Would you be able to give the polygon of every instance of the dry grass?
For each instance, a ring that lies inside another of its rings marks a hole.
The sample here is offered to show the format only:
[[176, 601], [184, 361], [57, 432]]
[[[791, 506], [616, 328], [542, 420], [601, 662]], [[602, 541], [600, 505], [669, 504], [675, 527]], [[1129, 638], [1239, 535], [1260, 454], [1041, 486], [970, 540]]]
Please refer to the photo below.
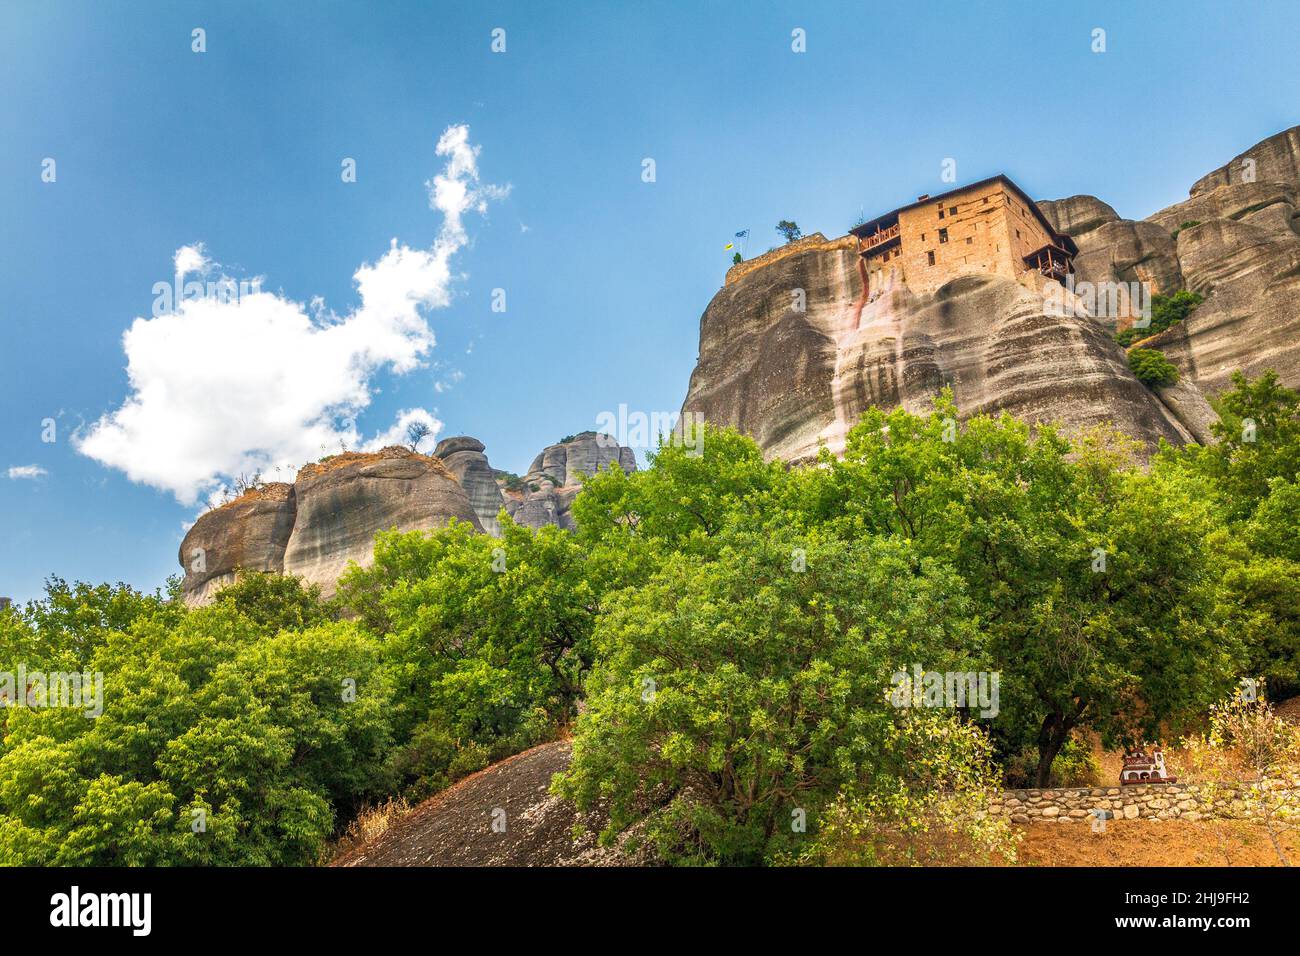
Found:
[[391, 826], [411, 812], [412, 808], [406, 800], [396, 796], [383, 803], [364, 808], [352, 822], [347, 829], [333, 844], [328, 847], [325, 856], [327, 861], [337, 859], [378, 839], [389, 830]]
[[388, 446], [376, 452], [343, 452], [304, 466], [295, 477], [295, 482], [301, 480], [330, 472], [350, 465], [365, 464], [396, 458], [404, 459], [413, 458], [430, 464], [437, 473], [444, 477], [455, 480], [453, 475], [447, 470], [440, 459], [431, 455], [425, 455], [401, 446]]
[[292, 488], [291, 483], [281, 482], [269, 482], [254, 488], [250, 488], [237, 497], [223, 503], [212, 510], [220, 510], [235, 504], [262, 500], [273, 501], [286, 501]]
[[[1127, 820], [1107, 820], [1105, 833], [1093, 833], [1090, 823], [1051, 824], [1037, 823], [1016, 827], [1022, 836], [1018, 851], [1018, 863], [1022, 866], [1103, 866], [1107, 867], [1170, 866], [1190, 867], [1205, 866], [1257, 867], [1282, 865], [1263, 826], [1245, 821]], [[1287, 834], [1284, 842], [1293, 858], [1300, 854], [1300, 834]]]

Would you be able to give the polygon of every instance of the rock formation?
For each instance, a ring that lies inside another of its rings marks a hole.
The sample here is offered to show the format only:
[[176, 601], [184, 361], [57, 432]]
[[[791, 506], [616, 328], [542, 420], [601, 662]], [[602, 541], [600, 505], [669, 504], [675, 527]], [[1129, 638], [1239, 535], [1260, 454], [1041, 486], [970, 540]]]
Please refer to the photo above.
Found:
[[466, 436], [446, 438], [439, 442], [433, 453], [457, 479], [466, 493], [484, 531], [495, 536], [500, 534], [498, 515], [505, 502], [493, 470], [485, 453], [485, 445], [476, 439]]
[[[823, 444], [837, 454], [843, 447], [845, 434], [868, 405], [925, 411], [940, 388], [950, 384], [962, 415], [1006, 411], [1029, 422], [1055, 421], [1073, 429], [1109, 422], [1144, 440], [1186, 441], [1191, 437], [1173, 414], [1129, 372], [1123, 352], [1104, 327], [1090, 319], [1047, 315], [1044, 296], [1008, 278], [969, 275], [948, 283], [932, 295], [918, 295], [901, 285], [864, 304], [853, 249], [829, 243], [787, 256], [724, 287], [706, 309], [701, 322], [700, 356], [682, 409], [715, 423], [733, 425], [753, 436], [769, 456], [795, 461], [812, 457]], [[791, 308], [793, 288], [805, 291], [806, 307], [802, 313]]]
[[[853, 244], [817, 236], [735, 267], [701, 317], [699, 357], [682, 408], [716, 423], [733, 425], [753, 436], [768, 456], [795, 461], [811, 456], [823, 445], [838, 453], [846, 432], [869, 404], [925, 411], [939, 388], [950, 384], [963, 415], [1006, 411], [1028, 422], [1056, 421], [1069, 431], [1106, 421], [1151, 445], [1162, 438], [1175, 442], [1207, 441], [1214, 416], [1205, 396], [1225, 387], [1237, 369], [1251, 376], [1273, 367], [1287, 385], [1300, 386], [1300, 131], [1299, 127], [1269, 138], [1194, 184], [1189, 199], [1139, 221], [1125, 220], [1096, 196], [1077, 196], [1037, 203], [1054, 227], [1076, 240], [1075, 282], [1145, 283], [1150, 295], [1189, 289], [1206, 297], [1186, 321], [1141, 344], [1161, 349], [1182, 371], [1180, 384], [1153, 392], [1135, 380], [1115, 340], [1116, 315], [1061, 317], [1044, 308], [1044, 296], [1020, 283], [992, 276], [960, 277], [926, 296], [899, 285], [865, 301]], [[793, 291], [804, 290], [805, 309], [793, 308]], [[1117, 324], [1129, 324], [1124, 308]]]
[[353, 560], [364, 567], [373, 560], [374, 534], [383, 530], [407, 531], [442, 527], [454, 518], [493, 535], [500, 533], [498, 516], [503, 506], [518, 524], [536, 528], [552, 524], [572, 531], [571, 505], [581, 488], [581, 478], [615, 461], [631, 472], [636, 466], [633, 451], [593, 432], [585, 432], [538, 455], [525, 479], [510, 479], [490, 467], [483, 443], [465, 435], [442, 440], [431, 457], [393, 446], [374, 453], [344, 453], [303, 468], [292, 484], [278, 483], [262, 486], [200, 516], [183, 540], [178, 558], [185, 571], [183, 590], [188, 604], [204, 605], [241, 570], [292, 574], [321, 587], [323, 596], [333, 595], [338, 578]]
[[364, 566], [372, 561], [375, 532], [390, 529], [405, 531], [442, 527], [454, 518], [482, 530], [469, 498], [453, 474], [436, 458], [418, 454], [401, 447], [390, 447], [374, 454], [346, 453], [303, 469], [295, 479], [296, 520], [284, 556], [284, 572], [321, 585], [324, 595], [332, 594], [336, 580], [353, 560]]
[[[1076, 242], [1075, 282], [1145, 283], [1151, 294], [1190, 289], [1206, 298], [1186, 320], [1139, 344], [1161, 349], [1183, 373], [1178, 384], [1152, 391], [1136, 380], [1113, 333], [1129, 319], [1072, 308], [1056, 315], [1037, 276], [963, 275], [923, 295], [901, 283], [864, 293], [855, 239], [811, 236], [733, 267], [701, 318], [700, 349], [682, 411], [751, 433], [767, 455], [797, 463], [823, 447], [840, 452], [847, 431], [869, 405], [927, 411], [940, 387], [951, 386], [962, 415], [1007, 412], [1030, 423], [1054, 421], [1069, 431], [1107, 422], [1143, 441], [1207, 442], [1215, 416], [1205, 396], [1226, 386], [1232, 373], [1276, 369], [1285, 384], [1300, 388], [1300, 130], [1299, 126], [1265, 140], [1193, 184], [1189, 198], [1140, 221], [1124, 220], [1104, 201], [1084, 195], [1037, 203], [1051, 224]], [[200, 517], [180, 546], [186, 600], [204, 604], [241, 569], [298, 574], [330, 594], [348, 562], [369, 563], [376, 531], [436, 528], [455, 518], [495, 534], [501, 508], [522, 526], [574, 528], [571, 509], [584, 477], [612, 464], [635, 471], [635, 455], [606, 436], [585, 432], [542, 450], [522, 479], [491, 469], [482, 443], [466, 436], [444, 439], [431, 457], [394, 447], [370, 454], [347, 453], [304, 468], [293, 484], [266, 485]]]
[[180, 547], [179, 560], [185, 571], [183, 587], [186, 600], [193, 604], [206, 604], [220, 588], [234, 581], [238, 569], [279, 573], [284, 571], [284, 556], [294, 524], [295, 504], [292, 484], [273, 483], [248, 492], [237, 499], [200, 516], [185, 537]]
[[581, 489], [583, 477], [597, 473], [613, 462], [629, 472], [636, 470], [635, 453], [629, 448], [620, 446], [610, 437], [587, 430], [566, 441], [549, 446], [536, 456], [525, 476], [515, 482], [502, 478], [500, 483], [504, 493], [507, 512], [516, 523], [534, 528], [552, 525], [571, 531], [575, 525], [570, 512], [573, 501]]
[[374, 453], [344, 453], [301, 469], [293, 484], [266, 485], [200, 516], [182, 542], [179, 559], [186, 571], [183, 587], [188, 604], [206, 604], [220, 587], [233, 581], [237, 570], [284, 572], [321, 586], [323, 595], [332, 595], [338, 578], [352, 560], [363, 566], [373, 561], [374, 534], [392, 528], [403, 531], [441, 527], [454, 518], [482, 529], [469, 497], [453, 475], [438, 459], [393, 446]]
[[1226, 388], [1235, 370], [1252, 377], [1271, 367], [1286, 385], [1300, 387], [1300, 214], [1296, 200], [1300, 192], [1300, 126], [1260, 142], [1191, 186], [1189, 199], [1161, 210], [1141, 222], [1083, 214], [1082, 209], [1110, 208], [1090, 196], [1038, 203], [1057, 227], [1070, 233], [1081, 251], [1074, 261], [1080, 280], [1149, 281], [1152, 293], [1168, 293], [1184, 288], [1200, 293], [1206, 299], [1184, 322], [1140, 344], [1159, 349], [1178, 366], [1185, 380], [1206, 394]]

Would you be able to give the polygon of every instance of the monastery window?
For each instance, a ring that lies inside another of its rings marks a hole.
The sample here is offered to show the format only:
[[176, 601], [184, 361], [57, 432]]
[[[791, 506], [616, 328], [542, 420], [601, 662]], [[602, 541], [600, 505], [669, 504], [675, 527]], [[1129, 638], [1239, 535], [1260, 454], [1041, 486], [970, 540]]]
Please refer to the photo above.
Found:
[[945, 228], [941, 228], [939, 231], [939, 243], [946, 243], [948, 240], [948, 230]]
[[984, 204], [988, 204], [989, 200], [989, 196], [988, 198], [987, 196], [983, 198], [983, 202]]
[[945, 210], [941, 205], [938, 210], [938, 217], [941, 219], [945, 218]]
[[969, 244], [968, 245], [973, 243], [973, 238], [971, 237], [967, 237], [966, 240], [966, 244]]
[[928, 264], [932, 266], [935, 265], [935, 251], [927, 251]]
[[958, 207], [954, 206], [949, 208], [949, 216], [957, 216], [957, 208]]

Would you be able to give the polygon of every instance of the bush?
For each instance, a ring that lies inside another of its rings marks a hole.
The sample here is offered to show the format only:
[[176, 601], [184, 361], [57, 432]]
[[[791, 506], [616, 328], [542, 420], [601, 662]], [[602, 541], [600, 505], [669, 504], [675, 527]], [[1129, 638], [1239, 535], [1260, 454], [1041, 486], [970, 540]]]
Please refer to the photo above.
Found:
[[1153, 349], [1135, 348], [1128, 351], [1128, 360], [1130, 368], [1139, 381], [1151, 388], [1173, 385], [1178, 381], [1179, 375], [1177, 368], [1159, 351]]
[[975, 866], [1014, 863], [1017, 838], [1006, 816], [989, 814], [988, 805], [1000, 792], [988, 739], [976, 727], [947, 716], [913, 710], [892, 729], [892, 750], [906, 755], [907, 775], [892, 788], [869, 787], [840, 795], [822, 816], [817, 835], [803, 852], [780, 860], [808, 865], [876, 866], [880, 865]]
[[1204, 300], [1202, 295], [1184, 290], [1180, 290], [1170, 295], [1158, 294], [1152, 297], [1150, 326], [1143, 328], [1128, 328], [1117, 333], [1116, 340], [1122, 345], [1126, 347], [1137, 341], [1156, 335], [1184, 320]]

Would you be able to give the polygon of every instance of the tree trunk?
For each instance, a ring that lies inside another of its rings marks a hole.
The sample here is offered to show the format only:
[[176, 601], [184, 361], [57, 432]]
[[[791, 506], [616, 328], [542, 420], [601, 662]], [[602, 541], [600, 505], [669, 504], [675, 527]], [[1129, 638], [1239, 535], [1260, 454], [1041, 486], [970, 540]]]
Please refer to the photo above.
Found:
[[1070, 727], [1062, 714], [1052, 713], [1045, 716], [1038, 738], [1039, 757], [1036, 784], [1039, 789], [1049, 787], [1052, 763], [1069, 737]]

